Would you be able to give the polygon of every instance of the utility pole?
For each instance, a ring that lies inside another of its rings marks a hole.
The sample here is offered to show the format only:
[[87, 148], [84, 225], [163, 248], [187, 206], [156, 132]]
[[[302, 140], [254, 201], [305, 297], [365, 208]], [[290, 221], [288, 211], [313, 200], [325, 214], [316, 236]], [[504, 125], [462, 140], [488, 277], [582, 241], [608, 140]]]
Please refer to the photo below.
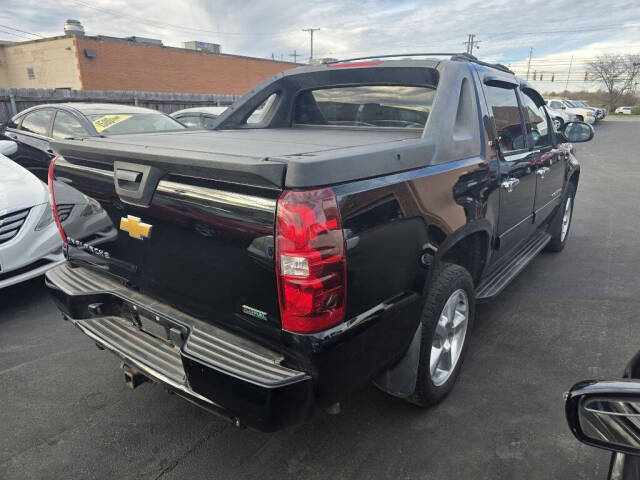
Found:
[[294, 58], [294, 63], [297, 63], [297, 58], [299, 55], [295, 49], [294, 52], [290, 54], [289, 55], [289, 56]]
[[531, 46], [529, 56], [527, 69], [526, 78], [527, 82], [529, 80], [529, 76], [531, 63], [532, 57], [533, 48]]
[[471, 54], [472, 56], [474, 47], [479, 49], [478, 43], [481, 41], [475, 40], [475, 34], [468, 34], [468, 38], [466, 42], [462, 43], [466, 45], [466, 53]]
[[303, 32], [309, 32], [310, 34], [310, 52], [309, 63], [310, 65], [313, 59], [313, 40], [314, 32], [320, 30], [320, 28], [311, 28], [307, 29], [302, 29]]
[[565, 86], [565, 92], [569, 91], [568, 90], [568, 85], [569, 79], [571, 72], [572, 65], [573, 59], [573, 54], [571, 57], [568, 74], [567, 73], [567, 78]]

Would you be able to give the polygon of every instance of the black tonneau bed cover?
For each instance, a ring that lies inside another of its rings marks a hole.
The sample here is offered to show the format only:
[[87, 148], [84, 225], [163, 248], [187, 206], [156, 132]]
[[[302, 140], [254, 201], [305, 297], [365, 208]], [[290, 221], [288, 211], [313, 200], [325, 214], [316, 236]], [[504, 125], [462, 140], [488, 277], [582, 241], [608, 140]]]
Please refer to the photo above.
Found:
[[171, 173], [197, 176], [267, 188], [306, 187], [325, 185], [372, 177], [423, 166], [427, 163], [426, 146], [421, 138], [422, 130], [404, 129], [367, 129], [324, 127], [298, 127], [207, 131], [185, 131], [148, 134], [132, 134], [51, 142], [53, 148], [71, 162], [75, 159], [106, 164], [122, 161], [153, 165]]

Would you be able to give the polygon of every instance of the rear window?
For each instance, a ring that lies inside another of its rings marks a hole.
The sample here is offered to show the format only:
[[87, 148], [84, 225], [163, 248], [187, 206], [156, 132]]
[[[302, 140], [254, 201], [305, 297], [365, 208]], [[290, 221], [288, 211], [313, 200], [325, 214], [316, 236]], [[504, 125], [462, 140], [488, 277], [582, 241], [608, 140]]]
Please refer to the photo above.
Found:
[[89, 115], [87, 116], [99, 134], [116, 134], [143, 133], [164, 131], [185, 129], [186, 127], [177, 121], [165, 115], [152, 113], [118, 114], [109, 114]]
[[406, 86], [375, 85], [371, 86], [348, 86], [305, 91], [296, 99], [294, 122], [300, 125], [326, 125], [352, 127], [401, 128], [423, 128], [427, 120], [435, 95], [435, 89], [427, 87]]

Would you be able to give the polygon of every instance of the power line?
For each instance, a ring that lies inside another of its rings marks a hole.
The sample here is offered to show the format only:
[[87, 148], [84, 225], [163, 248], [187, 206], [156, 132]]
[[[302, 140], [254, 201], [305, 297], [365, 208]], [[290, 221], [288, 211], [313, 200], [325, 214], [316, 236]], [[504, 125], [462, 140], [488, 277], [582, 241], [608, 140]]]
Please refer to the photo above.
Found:
[[34, 33], [18, 29], [5, 25], [0, 25], [0, 27], [5, 28], [18, 32], [34, 36], [42, 38], [46, 38], [44, 36]]
[[32, 38], [22, 34], [14, 33], [9, 31], [1, 30], [0, 28], [0, 33], [2, 33], [14, 36], [20, 38], [28, 39], [29, 40], [33, 40]]

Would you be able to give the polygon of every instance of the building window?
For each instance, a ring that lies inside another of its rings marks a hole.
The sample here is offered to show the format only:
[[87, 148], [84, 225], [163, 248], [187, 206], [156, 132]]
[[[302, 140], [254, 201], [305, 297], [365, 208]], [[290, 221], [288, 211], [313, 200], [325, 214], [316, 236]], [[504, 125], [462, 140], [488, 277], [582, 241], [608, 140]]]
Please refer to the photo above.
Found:
[[35, 80], [35, 73], [33, 69], [34, 68], [28, 67], [27, 70], [28, 79], [31, 80]]

